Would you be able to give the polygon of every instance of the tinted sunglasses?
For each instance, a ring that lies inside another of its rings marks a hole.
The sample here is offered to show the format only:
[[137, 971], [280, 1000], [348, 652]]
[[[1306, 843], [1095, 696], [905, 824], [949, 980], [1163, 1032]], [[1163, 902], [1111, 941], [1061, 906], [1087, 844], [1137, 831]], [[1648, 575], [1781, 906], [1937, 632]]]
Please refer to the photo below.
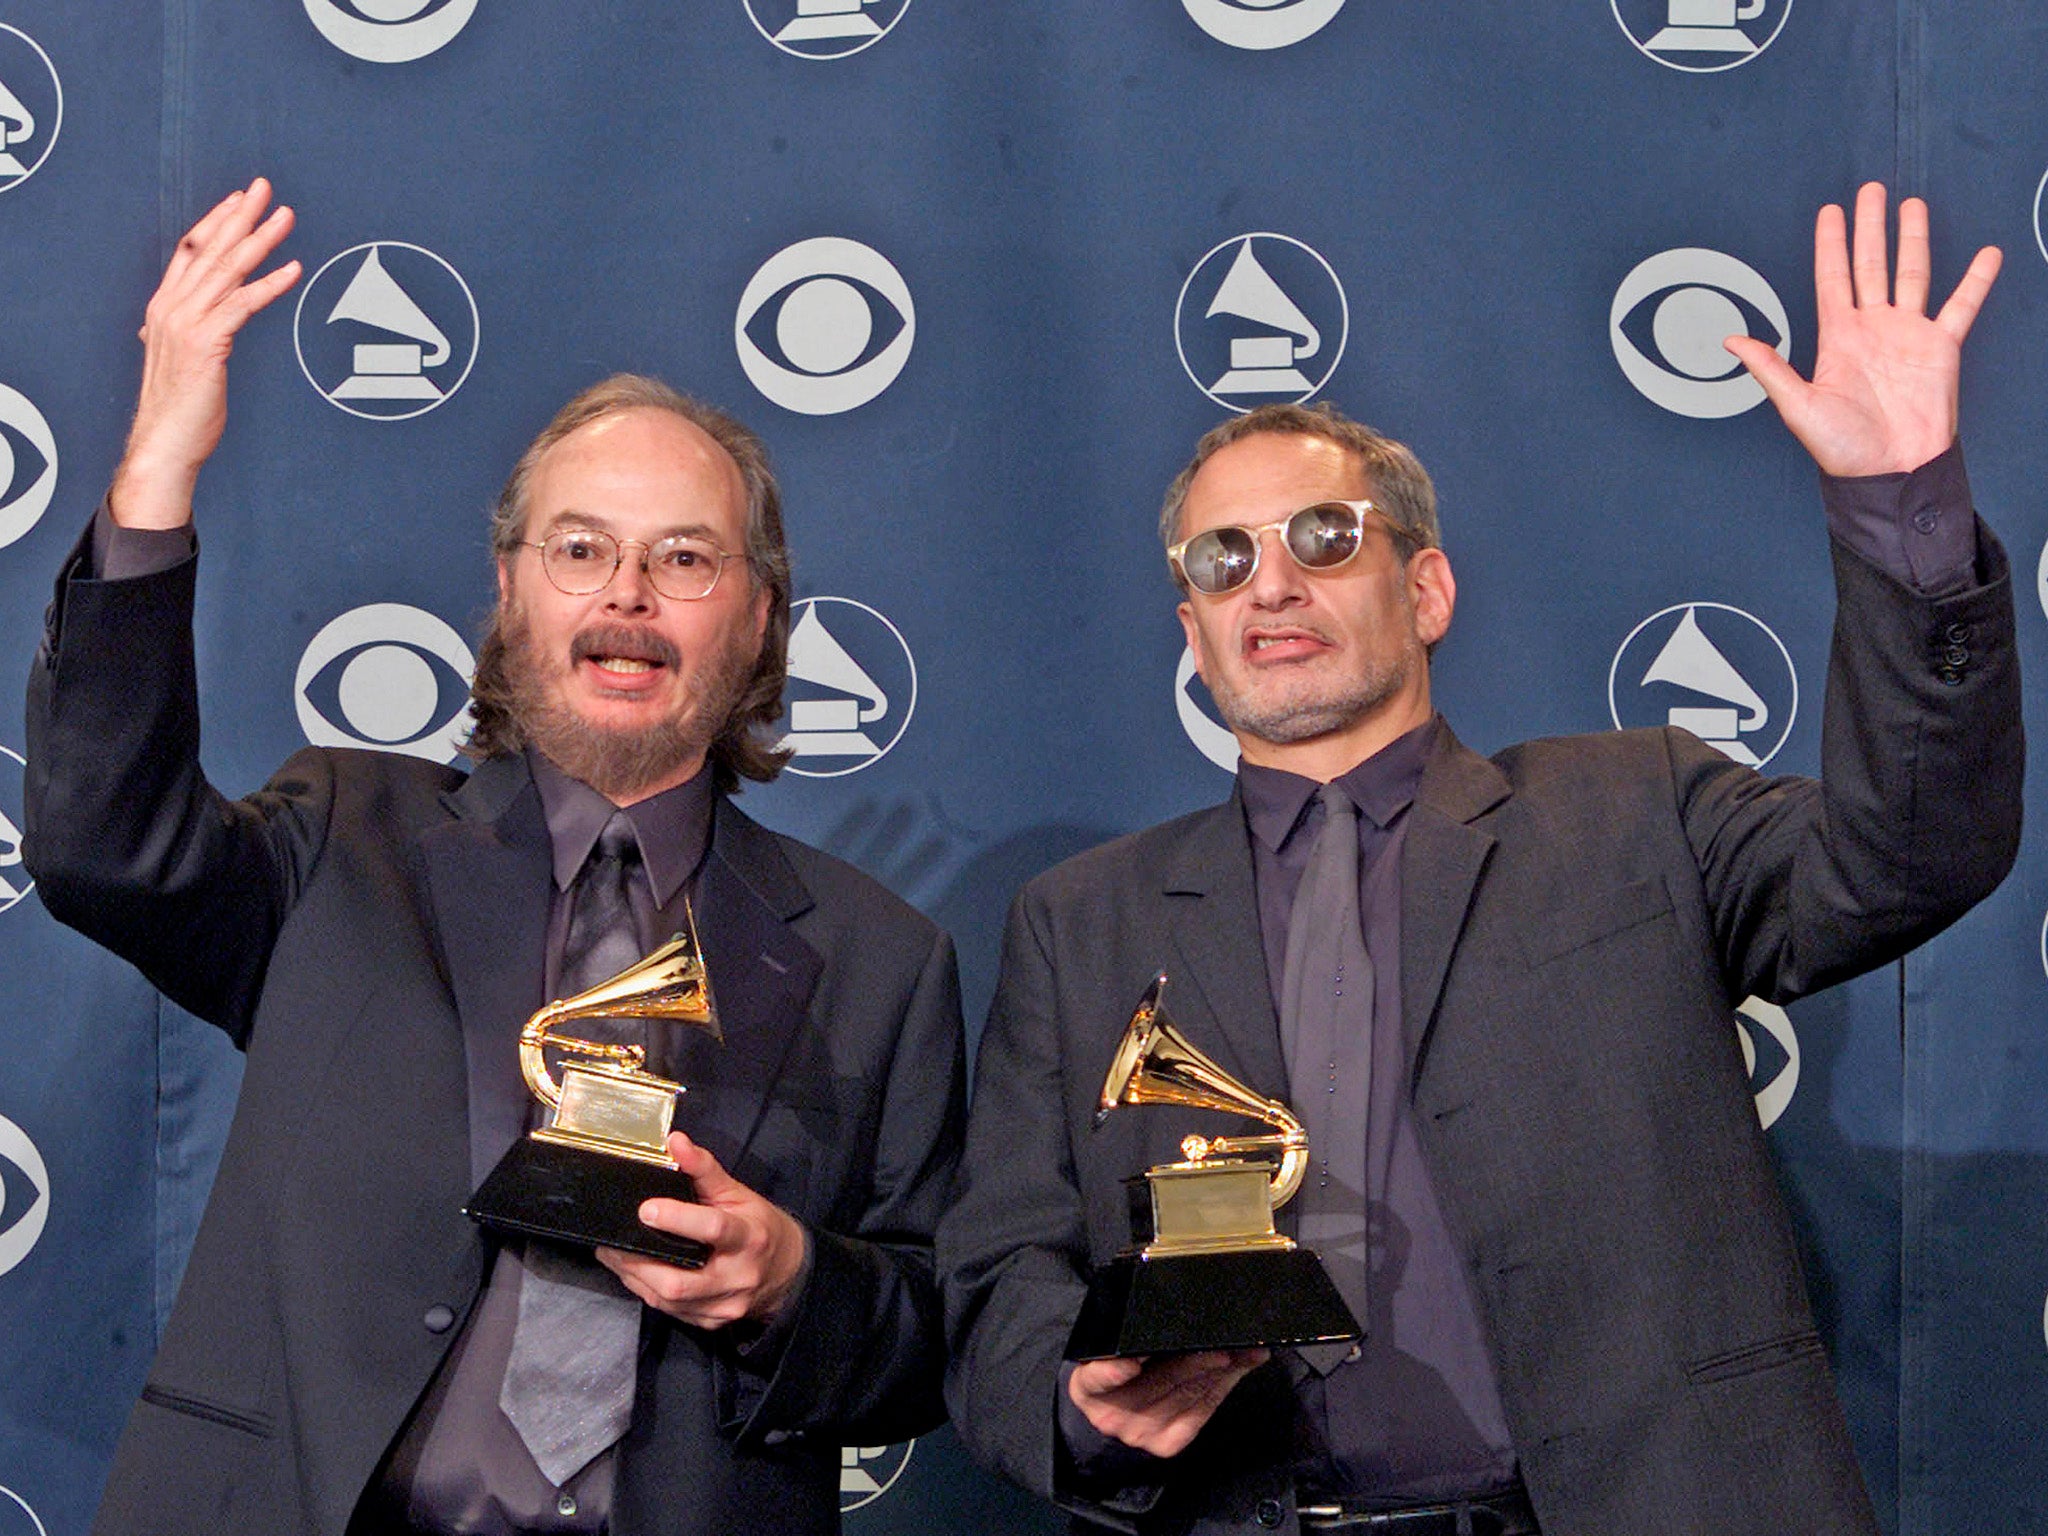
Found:
[[1222, 595], [1247, 584], [1257, 572], [1266, 531], [1278, 531], [1281, 544], [1299, 567], [1315, 571], [1331, 571], [1351, 561], [1363, 545], [1364, 514], [1370, 512], [1394, 526], [1371, 500], [1331, 500], [1306, 507], [1281, 520], [1255, 526], [1225, 525], [1203, 531], [1167, 549], [1168, 560], [1190, 588], [1209, 596]]

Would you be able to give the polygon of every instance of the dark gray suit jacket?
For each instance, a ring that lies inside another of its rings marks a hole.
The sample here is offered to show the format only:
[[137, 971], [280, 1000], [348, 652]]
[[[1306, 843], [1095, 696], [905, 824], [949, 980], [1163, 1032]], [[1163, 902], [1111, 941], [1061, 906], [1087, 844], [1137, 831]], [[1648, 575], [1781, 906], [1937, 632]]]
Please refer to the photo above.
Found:
[[[522, 758], [489, 760], [472, 775], [388, 753], [304, 750], [248, 800], [225, 801], [200, 775], [190, 625], [194, 561], [152, 577], [98, 583], [67, 569], [29, 689], [28, 859], [49, 910], [133, 961], [167, 995], [226, 1030], [248, 1056], [230, 1142], [169, 1328], [116, 1458], [99, 1531], [338, 1533], [479, 1293], [489, 1249], [460, 1209], [473, 1187], [466, 1105], [473, 1071], [517, 1076], [515, 1036], [540, 996], [551, 870], [545, 817]], [[647, 1316], [634, 1420], [621, 1450], [613, 1532], [836, 1531], [840, 1446], [907, 1439], [939, 1421], [940, 1336], [929, 1244], [957, 1159], [963, 1092], [957, 980], [950, 942], [933, 925], [853, 868], [761, 827], [721, 799], [695, 905], [727, 1044], [689, 1043], [680, 1123], [737, 1177], [800, 1218], [811, 1236], [812, 1269], [780, 1353], [742, 1364], [734, 1339]]]
[[[1409, 819], [1402, 868], [1400, 981], [1417, 1132], [1444, 1211], [1467, 1265], [1523, 1472], [1547, 1536], [1782, 1536], [1875, 1531], [1741, 1062], [1731, 1008], [1748, 994], [1787, 1001], [1893, 958], [1936, 932], [1999, 882], [2016, 852], [2023, 752], [2008, 573], [1991, 547], [1988, 586], [1951, 600], [1923, 599], [1842, 549], [1820, 781], [1761, 777], [1676, 730], [1536, 741], [1484, 760], [1443, 730]], [[1122, 1178], [1162, 1161], [1202, 1118], [1184, 1110], [1125, 1109], [1089, 1130], [1108, 1059], [1153, 970], [1168, 971], [1167, 1009], [1196, 1044], [1262, 1092], [1284, 1097], [1287, 1081], [1260, 939], [1247, 834], [1236, 799], [1084, 854], [1028, 885], [1012, 912], [997, 997], [980, 1050], [962, 1193], [941, 1229], [956, 1423], [981, 1459], [1096, 1522], [1149, 1531], [1293, 1529], [1289, 1388], [1278, 1360], [1243, 1382], [1191, 1448], [1144, 1485], [1089, 1486], [1063, 1463], [1053, 1418], [1055, 1373], [1088, 1269], [1127, 1244]], [[1936, 675], [1954, 645], [1971, 657], [1952, 685]]]

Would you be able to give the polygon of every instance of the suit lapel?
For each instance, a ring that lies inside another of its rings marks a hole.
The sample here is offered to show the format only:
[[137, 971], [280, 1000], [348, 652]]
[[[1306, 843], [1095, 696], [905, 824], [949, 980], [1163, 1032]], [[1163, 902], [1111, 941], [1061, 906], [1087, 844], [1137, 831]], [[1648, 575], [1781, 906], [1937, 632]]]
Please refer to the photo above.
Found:
[[484, 761], [461, 787], [443, 798], [454, 818], [427, 831], [421, 840], [441, 957], [462, 1025], [467, 1074], [472, 1184], [479, 1182], [522, 1131], [530, 1097], [518, 1066], [517, 1037], [525, 1021], [542, 1002], [547, 921], [551, 882], [550, 844], [542, 807], [522, 757], [508, 756]]
[[1491, 834], [1470, 824], [1509, 795], [1508, 780], [1495, 765], [1464, 747], [1446, 725], [1440, 724], [1437, 741], [1425, 769], [1406, 833], [1401, 865], [1402, 1017], [1410, 1051], [1411, 1085], [1421, 1070], [1448, 970], [1483, 872], [1496, 842]]
[[809, 1002], [823, 969], [822, 959], [790, 924], [814, 904], [773, 836], [722, 797], [716, 804], [711, 846], [697, 884], [694, 912], [724, 1044], [694, 1029], [678, 1051], [678, 1072], [688, 1086], [677, 1124], [712, 1152], [729, 1172], [737, 1169], [752, 1138], [772, 1087], [806, 1018]]
[[1169, 861], [1164, 884], [1178, 969], [1168, 962], [1167, 1012], [1193, 1041], [1250, 1086], [1281, 1099], [1288, 1093], [1276, 1012], [1268, 980], [1248, 837], [1239, 796], [1234, 792], [1229, 801], [1194, 819], [1176, 855]]

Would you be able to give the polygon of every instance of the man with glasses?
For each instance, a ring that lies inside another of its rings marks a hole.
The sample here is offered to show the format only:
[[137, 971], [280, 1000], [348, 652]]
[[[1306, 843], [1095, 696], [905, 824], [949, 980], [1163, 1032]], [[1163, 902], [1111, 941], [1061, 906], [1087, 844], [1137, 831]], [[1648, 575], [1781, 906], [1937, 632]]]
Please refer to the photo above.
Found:
[[[1926, 205], [1901, 206], [1896, 291], [1888, 268], [1884, 189], [1858, 194], [1853, 263], [1843, 210], [1824, 209], [1815, 234], [1820, 343], [1811, 384], [1761, 342], [1729, 340], [1821, 469], [1840, 592], [1820, 780], [1766, 779], [1673, 728], [1533, 742], [1486, 759], [1461, 746], [1433, 705], [1428, 654], [1450, 627], [1456, 594], [1427, 476], [1409, 450], [1327, 409], [1269, 405], [1211, 431], [1167, 494], [1161, 528], [1189, 648], [1243, 754], [1231, 801], [1086, 853], [1029, 885], [1013, 909], [997, 996], [981, 1044], [961, 1194], [942, 1227], [954, 1419], [979, 1457], [1098, 1527], [1157, 1533], [1335, 1529], [1417, 1536], [1871, 1533], [1877, 1529], [1806, 1298], [1730, 1013], [1746, 994], [1786, 1001], [1891, 960], [1943, 928], [2001, 880], [2017, 847], [2022, 751], [2008, 563], [1972, 509], [1955, 440], [1960, 347], [1999, 267], [1986, 249], [1931, 319]], [[1189, 1040], [1254, 1090], [1290, 1104], [1308, 1128], [1309, 1168], [1283, 1220], [1320, 1258], [1364, 1330], [1356, 1348], [1252, 1349], [1062, 1363], [1088, 1273], [1128, 1244], [1124, 1179], [1174, 1158], [1194, 1112], [1128, 1111], [1090, 1127], [1123, 1014], [1163, 967], [1169, 1015]]]
[[[130, 959], [165, 993], [228, 1032], [249, 1061], [236, 1120], [177, 1305], [110, 1478], [97, 1529], [160, 1532], [823, 1532], [837, 1530], [841, 1446], [902, 1441], [938, 1422], [941, 1354], [930, 1239], [954, 1170], [964, 1095], [957, 981], [950, 943], [932, 924], [852, 868], [751, 822], [729, 799], [741, 780], [774, 777], [791, 598], [778, 495], [761, 443], [740, 424], [651, 380], [619, 375], [570, 400], [515, 465], [492, 521], [499, 601], [477, 665], [471, 774], [399, 755], [307, 749], [250, 798], [229, 802], [200, 773], [191, 628], [194, 485], [226, 421], [226, 357], [241, 325], [296, 281], [298, 262], [256, 276], [292, 225], [261, 179], [215, 208], [182, 241], [146, 314], [142, 396], [114, 485], [64, 569], [30, 684], [29, 860], [50, 910]], [[724, 1040], [654, 1023], [637, 1039], [654, 1071], [690, 1085], [668, 1147], [698, 1199], [646, 1201], [640, 1221], [708, 1248], [703, 1267], [487, 1237], [461, 1214], [466, 1199], [535, 1117], [519, 1064], [520, 1025], [544, 1002], [608, 979], [693, 918]]]

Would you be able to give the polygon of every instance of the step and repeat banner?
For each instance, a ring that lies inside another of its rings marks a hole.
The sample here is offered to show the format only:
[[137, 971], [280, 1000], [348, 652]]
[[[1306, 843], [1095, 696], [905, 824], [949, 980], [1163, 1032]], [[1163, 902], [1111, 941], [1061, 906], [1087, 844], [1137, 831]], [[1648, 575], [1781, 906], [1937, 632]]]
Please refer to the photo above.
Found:
[[[2039, 429], [2048, 344], [2048, 42], [2032, 0], [1578, 0], [1459, 6], [1404, 0], [624, 0], [572, 7], [471, 0], [0, 0], [0, 675], [0, 1081], [0, 1536], [83, 1532], [174, 1291], [236, 1094], [238, 1061], [221, 1040], [45, 913], [21, 864], [21, 695], [54, 571], [112, 471], [137, 375], [140, 310], [177, 235], [221, 194], [263, 172], [296, 209], [304, 280], [238, 342], [229, 436], [202, 484], [200, 638], [208, 772], [241, 793], [307, 740], [452, 758], [490, 579], [484, 512], [512, 458], [563, 397], [614, 369], [649, 371], [732, 410], [766, 435], [783, 477], [798, 580], [783, 780], [745, 795], [750, 812], [861, 864], [958, 937], [972, 1032], [992, 990], [999, 924], [1018, 883], [1065, 855], [1226, 794], [1234, 752], [1185, 656], [1154, 529], [1159, 493], [1205, 427], [1262, 401], [1326, 398], [1413, 444], [1437, 478], [1463, 602], [1435, 667], [1440, 704], [1472, 745], [1675, 720], [1766, 771], [1814, 771], [1831, 593], [1813, 469], [1718, 341], [1742, 330], [1811, 366], [1811, 217], [1870, 177], [1931, 198], [1942, 294], [1978, 243], [2002, 244], [2009, 264], [1966, 354], [1965, 432], [1979, 504], [2014, 556], [2035, 737], [2048, 652], [2048, 442]], [[1811, 1283], [1878, 1507], [1898, 1533], [2048, 1528], [2048, 874], [2040, 771], [2020, 868], [1979, 911], [1902, 965], [1783, 1010], [1752, 1000], [1731, 1011], [1804, 1238]], [[972, 1469], [947, 1430], [907, 1445], [843, 1450], [848, 1530], [1025, 1533], [1056, 1528], [1030, 1500]]]

